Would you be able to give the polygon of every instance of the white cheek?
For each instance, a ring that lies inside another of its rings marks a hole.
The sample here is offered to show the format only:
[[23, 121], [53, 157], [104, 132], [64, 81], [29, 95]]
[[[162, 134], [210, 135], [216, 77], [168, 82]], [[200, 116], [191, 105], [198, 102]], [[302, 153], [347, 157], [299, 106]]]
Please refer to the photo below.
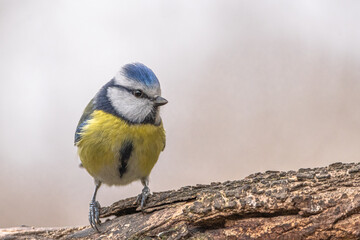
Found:
[[107, 96], [111, 103], [114, 108], [118, 114], [133, 122], [139, 123], [142, 122], [151, 111], [152, 109], [151, 103], [149, 103], [147, 99], [136, 98], [128, 92], [121, 90], [117, 88], [109, 88], [107, 92]]

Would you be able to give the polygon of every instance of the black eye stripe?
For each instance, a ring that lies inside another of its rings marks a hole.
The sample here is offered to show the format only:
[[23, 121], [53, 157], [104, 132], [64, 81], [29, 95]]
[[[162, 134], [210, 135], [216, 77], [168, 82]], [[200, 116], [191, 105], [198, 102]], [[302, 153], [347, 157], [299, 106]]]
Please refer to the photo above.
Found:
[[146, 98], [151, 100], [151, 98], [141, 90], [137, 89], [134, 89], [118, 85], [115, 85], [116, 88], [122, 89], [134, 95], [135, 96], [134, 92], [139, 91], [142, 93], [141, 99], [142, 98]]

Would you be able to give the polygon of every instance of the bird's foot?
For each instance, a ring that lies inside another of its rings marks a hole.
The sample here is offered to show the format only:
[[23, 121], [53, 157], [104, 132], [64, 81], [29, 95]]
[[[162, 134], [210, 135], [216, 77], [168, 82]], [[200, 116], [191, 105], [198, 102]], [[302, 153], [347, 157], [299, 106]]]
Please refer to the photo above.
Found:
[[102, 225], [101, 224], [101, 222], [99, 218], [100, 214], [100, 205], [98, 201], [93, 201], [90, 203], [89, 220], [90, 224], [92, 228], [98, 232], [99, 232], [98, 226]]
[[145, 205], [147, 199], [150, 194], [150, 190], [148, 186], [145, 186], [142, 191], [142, 193], [138, 195], [137, 199], [137, 203], [140, 204], [141, 211], [143, 211], [143, 209]]

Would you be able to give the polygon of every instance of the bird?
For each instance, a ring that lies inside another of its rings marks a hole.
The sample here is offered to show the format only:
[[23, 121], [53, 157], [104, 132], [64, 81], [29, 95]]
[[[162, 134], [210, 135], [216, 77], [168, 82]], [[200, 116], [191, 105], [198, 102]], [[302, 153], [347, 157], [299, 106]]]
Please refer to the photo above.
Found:
[[76, 127], [74, 142], [82, 165], [93, 178], [95, 183], [95, 189], [90, 203], [89, 214], [89, 221], [92, 228], [98, 232], [101, 224], [99, 217], [100, 213], [100, 204], [96, 199], [97, 191], [103, 183], [110, 186], [115, 185], [126, 185], [134, 181], [140, 180], [143, 186], [142, 192], [138, 196], [137, 201], [142, 210], [150, 193], [149, 184], [149, 176], [166, 144], [166, 138], [162, 120], [160, 116], [160, 107], [169, 102], [161, 96], [161, 87], [158, 79], [152, 70], [143, 64], [137, 62], [124, 65], [115, 75], [112, 79], [103, 86], [88, 103]]

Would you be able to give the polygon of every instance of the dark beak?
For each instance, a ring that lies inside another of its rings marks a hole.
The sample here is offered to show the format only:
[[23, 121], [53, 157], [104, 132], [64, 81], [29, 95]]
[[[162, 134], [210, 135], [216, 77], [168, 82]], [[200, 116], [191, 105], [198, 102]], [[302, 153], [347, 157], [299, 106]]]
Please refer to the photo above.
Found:
[[160, 96], [156, 96], [154, 99], [154, 104], [157, 108], [157, 106], [161, 106], [167, 104], [168, 102], [166, 99]]

